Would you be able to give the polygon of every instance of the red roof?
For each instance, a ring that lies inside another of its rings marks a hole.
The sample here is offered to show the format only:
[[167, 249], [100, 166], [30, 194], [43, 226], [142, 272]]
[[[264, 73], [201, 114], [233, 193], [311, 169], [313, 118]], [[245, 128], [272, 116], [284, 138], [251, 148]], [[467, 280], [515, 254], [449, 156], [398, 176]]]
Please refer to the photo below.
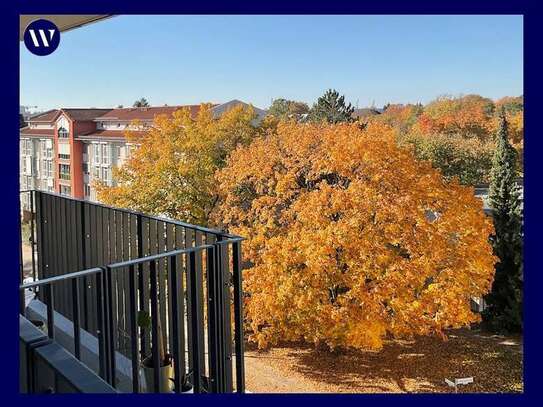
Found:
[[29, 127], [25, 127], [20, 129], [20, 135], [25, 136], [53, 137], [54, 135], [54, 129], [33, 129]]
[[59, 112], [59, 110], [57, 109], [53, 109], [48, 111], [31, 116], [28, 120], [28, 122], [52, 122], [56, 117]]
[[70, 119], [78, 121], [88, 121], [93, 120], [98, 117], [103, 115], [112, 110], [108, 108], [62, 108], [61, 111], [65, 113]]
[[121, 108], [113, 109], [106, 113], [95, 119], [97, 121], [106, 121], [110, 120], [129, 121], [136, 120], [147, 121], [151, 121], [158, 115], [164, 114], [169, 115], [180, 109], [186, 108], [190, 109], [191, 116], [195, 117], [200, 108], [200, 105], [181, 105], [177, 106], [146, 107], [139, 107]]

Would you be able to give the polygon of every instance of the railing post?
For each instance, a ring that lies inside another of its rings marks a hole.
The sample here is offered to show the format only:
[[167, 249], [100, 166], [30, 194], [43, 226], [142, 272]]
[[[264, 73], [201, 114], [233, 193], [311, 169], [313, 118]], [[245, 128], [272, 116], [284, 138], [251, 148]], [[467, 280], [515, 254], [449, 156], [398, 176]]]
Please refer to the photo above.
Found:
[[231, 324], [230, 279], [229, 267], [228, 244], [224, 243], [220, 245], [220, 264], [221, 284], [220, 289], [222, 293], [222, 314], [221, 318], [223, 322], [223, 334], [224, 356], [224, 373], [225, 384], [224, 392], [231, 393], [233, 388], [232, 377], [232, 328]]
[[72, 283], [72, 294], [73, 318], [74, 340], [74, 349], [75, 357], [80, 360], [81, 359], [80, 350], [81, 346], [80, 333], [80, 311], [79, 288], [79, 281], [77, 278], [73, 278]]
[[[86, 228], [86, 218], [85, 203], [81, 201], [81, 211], [80, 215], [81, 221], [81, 247], [80, 251], [81, 255], [81, 266], [84, 270], [87, 266], [87, 252], [86, 254], [87, 246], [87, 239], [89, 238], [89, 234]], [[83, 286], [82, 290], [83, 296], [83, 325], [85, 330], [89, 330], [89, 299], [88, 290], [90, 285], [87, 276], [83, 276]]]
[[177, 257], [174, 255], [169, 258], [170, 275], [169, 294], [171, 298], [172, 328], [172, 350], [174, 361], [174, 373], [175, 391], [181, 394], [183, 387], [183, 381], [185, 373], [185, 358], [184, 345], [185, 341], [184, 334], [184, 321], [183, 286], [183, 279], [182, 272], [178, 273]]
[[[20, 233], [19, 234], [19, 250], [20, 272], [20, 284], [23, 284], [24, 280], [24, 272], [23, 249], [23, 214], [24, 212], [23, 205], [21, 205], [21, 193], [19, 196], [20, 209], [19, 218]], [[25, 294], [23, 289], [20, 293], [19, 303], [20, 313], [22, 315], [24, 315], [25, 307]]]
[[55, 334], [54, 333], [54, 329], [55, 325], [54, 320], [54, 293], [53, 284], [51, 283], [46, 286], [46, 294], [47, 302], [46, 300], [47, 310], [47, 322], [48, 334], [49, 338], [54, 339]]
[[32, 274], [34, 282], [37, 278], [36, 273], [35, 250], [36, 241], [35, 240], [35, 229], [34, 231], [35, 224], [34, 219], [35, 215], [34, 211], [34, 207], [35, 191], [30, 191], [30, 213], [31, 211], [30, 224], [31, 255], [32, 263]]
[[163, 361], [160, 358], [160, 341], [162, 341], [161, 334], [159, 330], [160, 318], [158, 310], [158, 298], [157, 275], [156, 261], [154, 260], [150, 262], [150, 279], [151, 319], [152, 357], [154, 378], [153, 382], [154, 386], [153, 390], [156, 394], [160, 392], [161, 384], [161, 376], [160, 368]]
[[215, 393], [219, 391], [218, 373], [219, 369], [218, 357], [219, 353], [218, 351], [219, 341], [217, 337], [218, 328], [217, 313], [217, 297], [216, 276], [217, 272], [216, 251], [217, 246], [213, 244], [213, 247], [207, 249], [206, 255], [207, 261], [207, 282], [208, 302], [207, 306], [208, 312], [208, 336], [209, 366], [210, 392]]
[[[145, 305], [145, 293], [144, 286], [146, 283], [144, 277], [144, 268], [142, 263], [137, 265], [138, 271], [138, 292], [140, 311], [145, 311], [147, 307]], [[142, 216], [138, 214], [136, 217], [137, 246], [137, 257], [143, 257], [143, 233]], [[142, 360], [145, 356], [144, 353], [147, 348], [146, 339], [146, 335], [145, 330], [141, 329], [140, 332], [140, 337], [141, 345], [140, 350], [142, 353]]]
[[243, 321], [244, 317], [243, 306], [242, 264], [241, 242], [233, 242], [233, 271], [234, 293], [235, 335], [236, 372], [236, 393], [243, 393], [245, 390], [244, 357], [244, 346]]
[[137, 277], [135, 271], [134, 265], [130, 265], [128, 269], [129, 277], [130, 324], [131, 330], [131, 339], [132, 373], [132, 384], [134, 393], [139, 393], [139, 369], [138, 346], [137, 307]]
[[113, 303], [114, 299], [113, 296], [114, 294], [112, 282], [112, 269], [106, 266], [104, 269], [104, 284], [105, 288], [104, 292], [105, 296], [106, 315], [106, 341], [107, 353], [109, 361], [109, 382], [112, 387], [116, 388], [116, 370], [115, 347], [115, 333]]
[[97, 316], [97, 330], [99, 353], [99, 374], [104, 380], [108, 381], [108, 364], [106, 346], [106, 323], [104, 315], [104, 280], [103, 271], [96, 273], [96, 294]]
[[191, 299], [190, 305], [192, 318], [191, 319], [192, 327], [191, 331], [192, 337], [192, 356], [191, 354], [192, 364], [193, 389], [194, 393], [201, 393], [203, 389], [202, 382], [202, 375], [204, 367], [201, 362], [204, 350], [201, 346], [203, 342], [203, 331], [201, 327], [203, 326], [203, 315], [201, 311], [202, 301], [201, 283], [198, 282], [202, 277], [201, 268], [197, 267], [196, 254], [194, 250], [189, 253], [189, 267], [188, 272], [190, 277], [189, 282], [189, 295]]

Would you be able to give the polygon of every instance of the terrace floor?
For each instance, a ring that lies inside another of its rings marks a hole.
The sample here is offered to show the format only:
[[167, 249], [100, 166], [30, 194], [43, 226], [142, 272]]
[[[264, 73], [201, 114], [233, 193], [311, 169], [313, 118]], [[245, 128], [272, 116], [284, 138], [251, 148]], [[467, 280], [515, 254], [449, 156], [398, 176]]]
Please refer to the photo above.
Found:
[[522, 337], [505, 337], [485, 333], [478, 329], [449, 331], [447, 342], [437, 338], [419, 338], [413, 341], [388, 340], [382, 352], [350, 351], [338, 354], [317, 351], [310, 347], [302, 345], [281, 346], [263, 353], [248, 347], [245, 356], [247, 390], [257, 393], [303, 393], [307, 392], [354, 393], [431, 393], [454, 392], [454, 388], [446, 386], [445, 380], [473, 376], [474, 383], [459, 387], [458, 392], [467, 393], [478, 392], [523, 392], [522, 357], [523, 359]]

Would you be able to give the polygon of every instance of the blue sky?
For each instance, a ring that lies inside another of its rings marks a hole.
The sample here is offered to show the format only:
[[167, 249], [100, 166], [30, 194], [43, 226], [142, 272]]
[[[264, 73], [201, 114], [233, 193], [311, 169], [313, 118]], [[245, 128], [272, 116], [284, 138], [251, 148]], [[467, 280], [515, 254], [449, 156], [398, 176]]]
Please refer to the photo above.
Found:
[[217, 102], [239, 99], [267, 109], [272, 99], [281, 97], [304, 101], [310, 104], [328, 88], [335, 88], [354, 104], [361, 107], [388, 103], [427, 102], [440, 95], [477, 93], [494, 99], [507, 95], [516, 96], [523, 93], [523, 23], [521, 16], [118, 16], [105, 21], [62, 34], [59, 48], [50, 56], [38, 57], [29, 53], [22, 42], [20, 48], [21, 104], [42, 108], [65, 107], [111, 107], [121, 104], [128, 106], [141, 97], [145, 97], [154, 105], [194, 104], [206, 101]]

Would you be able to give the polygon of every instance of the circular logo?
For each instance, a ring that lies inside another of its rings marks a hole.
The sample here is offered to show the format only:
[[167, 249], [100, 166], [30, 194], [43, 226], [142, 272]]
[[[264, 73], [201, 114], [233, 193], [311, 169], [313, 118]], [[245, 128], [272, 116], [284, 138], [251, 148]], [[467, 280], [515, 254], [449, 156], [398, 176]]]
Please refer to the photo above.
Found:
[[60, 41], [60, 32], [57, 26], [50, 21], [43, 19], [39, 19], [30, 23], [25, 30], [24, 35], [24, 42], [27, 49], [32, 53], [39, 56], [45, 56], [51, 54], [58, 48]]

